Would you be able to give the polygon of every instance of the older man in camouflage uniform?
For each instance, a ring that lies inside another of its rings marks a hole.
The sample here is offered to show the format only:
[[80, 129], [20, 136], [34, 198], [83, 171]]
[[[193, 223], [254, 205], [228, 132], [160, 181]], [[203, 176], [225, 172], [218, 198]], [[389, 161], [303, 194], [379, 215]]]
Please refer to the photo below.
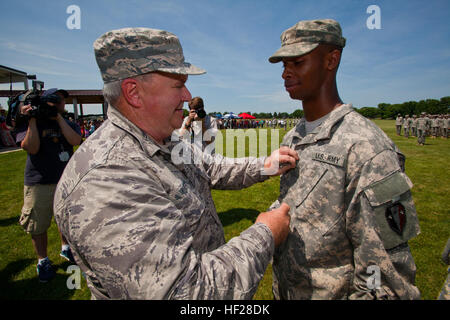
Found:
[[414, 284], [416, 267], [407, 241], [419, 234], [418, 220], [410, 190], [412, 184], [404, 172], [404, 156], [382, 130], [354, 110], [351, 104], [343, 104], [338, 94], [336, 82], [336, 74], [345, 40], [342, 36], [340, 26], [335, 20], [301, 21], [281, 34], [282, 47], [268, 60], [273, 63], [282, 61], [284, 66], [282, 77], [287, 91], [292, 99], [302, 100], [305, 117], [284, 137], [283, 144], [290, 146], [299, 153], [300, 159], [296, 168], [281, 177], [279, 202], [287, 202], [291, 209], [290, 233], [286, 242], [275, 252], [273, 265], [274, 277], [273, 291], [276, 299], [417, 299], [421, 296]]
[[[296, 153], [286, 148], [275, 151], [270, 157], [258, 159], [248, 158], [238, 163], [217, 155], [210, 161], [192, 163], [175, 161], [173, 150], [177, 146], [168, 141], [173, 131], [181, 126], [183, 119], [183, 104], [192, 98], [185, 85], [189, 74], [201, 74], [205, 71], [185, 62], [181, 46], [177, 37], [166, 31], [143, 28], [126, 28], [108, 32], [95, 41], [94, 46], [97, 61], [105, 84], [104, 95], [112, 105], [108, 111], [108, 120], [79, 148], [67, 167], [58, 185], [54, 203], [56, 221], [72, 247], [76, 262], [85, 273], [88, 285], [94, 299], [248, 299], [253, 296], [277, 245], [287, 236], [289, 228], [289, 208], [285, 203], [280, 210], [258, 215], [255, 224], [227, 243], [224, 239], [223, 228], [215, 209], [210, 188], [241, 189], [268, 178], [261, 170], [272, 169], [272, 174], [279, 174], [295, 166]], [[282, 169], [278, 168], [277, 162], [287, 164]]]

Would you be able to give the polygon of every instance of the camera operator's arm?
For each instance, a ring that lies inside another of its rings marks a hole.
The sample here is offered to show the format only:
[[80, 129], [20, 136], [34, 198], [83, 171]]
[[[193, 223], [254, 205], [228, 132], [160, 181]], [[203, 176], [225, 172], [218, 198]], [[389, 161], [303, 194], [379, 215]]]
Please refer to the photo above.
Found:
[[183, 136], [183, 135], [186, 131], [190, 130], [190, 128], [193, 122], [197, 116], [195, 110], [190, 110], [189, 114], [185, 122], [182, 126], [180, 130], [180, 135]]
[[71, 128], [71, 127], [59, 113], [57, 114], [56, 120], [58, 123], [61, 129], [62, 133], [69, 144], [73, 146], [79, 145], [81, 142], [81, 135], [80, 135], [75, 131]]
[[[28, 153], [33, 155], [38, 153], [40, 147], [40, 143], [39, 132], [38, 133], [36, 118], [32, 117], [34, 118], [30, 118], [28, 125], [28, 128], [24, 139], [21, 143], [21, 147]], [[33, 108], [29, 105], [27, 105], [22, 107], [21, 112], [23, 115], [27, 115], [30, 111]]]

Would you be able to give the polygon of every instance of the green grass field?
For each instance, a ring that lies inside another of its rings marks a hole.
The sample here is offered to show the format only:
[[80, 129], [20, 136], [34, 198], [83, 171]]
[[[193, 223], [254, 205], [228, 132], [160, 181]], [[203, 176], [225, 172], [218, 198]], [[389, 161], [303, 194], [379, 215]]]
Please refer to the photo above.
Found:
[[[441, 253], [450, 234], [449, 172], [447, 162], [450, 157], [450, 145], [448, 140], [427, 138], [425, 146], [419, 147], [413, 138], [406, 139], [395, 135], [394, 128], [394, 121], [384, 120], [374, 121], [389, 135], [407, 157], [406, 172], [415, 185], [412, 191], [419, 217], [421, 229], [421, 234], [409, 243], [417, 266], [416, 283], [422, 294], [422, 299], [436, 299], [446, 277], [446, 267], [440, 259]], [[57, 268], [57, 277], [48, 284], [40, 284], [36, 275], [36, 259], [32, 246], [30, 236], [23, 231], [18, 222], [23, 201], [23, 174], [26, 156], [24, 150], [0, 155], [0, 178], [2, 182], [0, 189], [0, 299], [90, 299], [90, 293], [84, 281], [80, 290], [67, 290], [66, 282], [69, 276], [66, 272], [69, 263], [59, 257], [60, 241], [55, 222], [49, 230], [49, 257]], [[264, 182], [240, 191], [212, 191], [217, 210], [223, 224], [227, 241], [251, 225], [255, 220], [259, 212], [265, 211], [278, 196], [279, 178], [272, 178]], [[271, 284], [271, 266], [269, 266], [254, 299], [272, 299]], [[285, 130], [280, 130], [279, 139], [285, 134]]]

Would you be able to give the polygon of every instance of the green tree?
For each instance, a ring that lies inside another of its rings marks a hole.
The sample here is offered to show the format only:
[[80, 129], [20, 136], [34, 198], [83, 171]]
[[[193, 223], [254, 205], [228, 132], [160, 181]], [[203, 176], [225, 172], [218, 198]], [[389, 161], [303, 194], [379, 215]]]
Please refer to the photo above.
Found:
[[302, 118], [304, 115], [304, 111], [300, 109], [295, 110], [292, 114], [291, 114], [293, 118]]
[[372, 107], [363, 107], [355, 110], [362, 115], [367, 118], [373, 119], [381, 117], [381, 112], [378, 108]]

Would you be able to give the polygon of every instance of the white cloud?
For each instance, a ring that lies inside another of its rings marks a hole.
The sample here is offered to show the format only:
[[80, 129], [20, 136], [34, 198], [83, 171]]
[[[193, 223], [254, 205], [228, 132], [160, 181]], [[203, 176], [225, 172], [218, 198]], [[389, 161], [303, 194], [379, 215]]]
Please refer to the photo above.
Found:
[[27, 44], [19, 44], [11, 42], [4, 42], [6, 43], [1, 44], [7, 48], [7, 49], [22, 53], [29, 54], [35, 56], [36, 56], [47, 59], [63, 62], [73, 63], [75, 61], [59, 57], [43, 52], [41, 52], [32, 46]]

